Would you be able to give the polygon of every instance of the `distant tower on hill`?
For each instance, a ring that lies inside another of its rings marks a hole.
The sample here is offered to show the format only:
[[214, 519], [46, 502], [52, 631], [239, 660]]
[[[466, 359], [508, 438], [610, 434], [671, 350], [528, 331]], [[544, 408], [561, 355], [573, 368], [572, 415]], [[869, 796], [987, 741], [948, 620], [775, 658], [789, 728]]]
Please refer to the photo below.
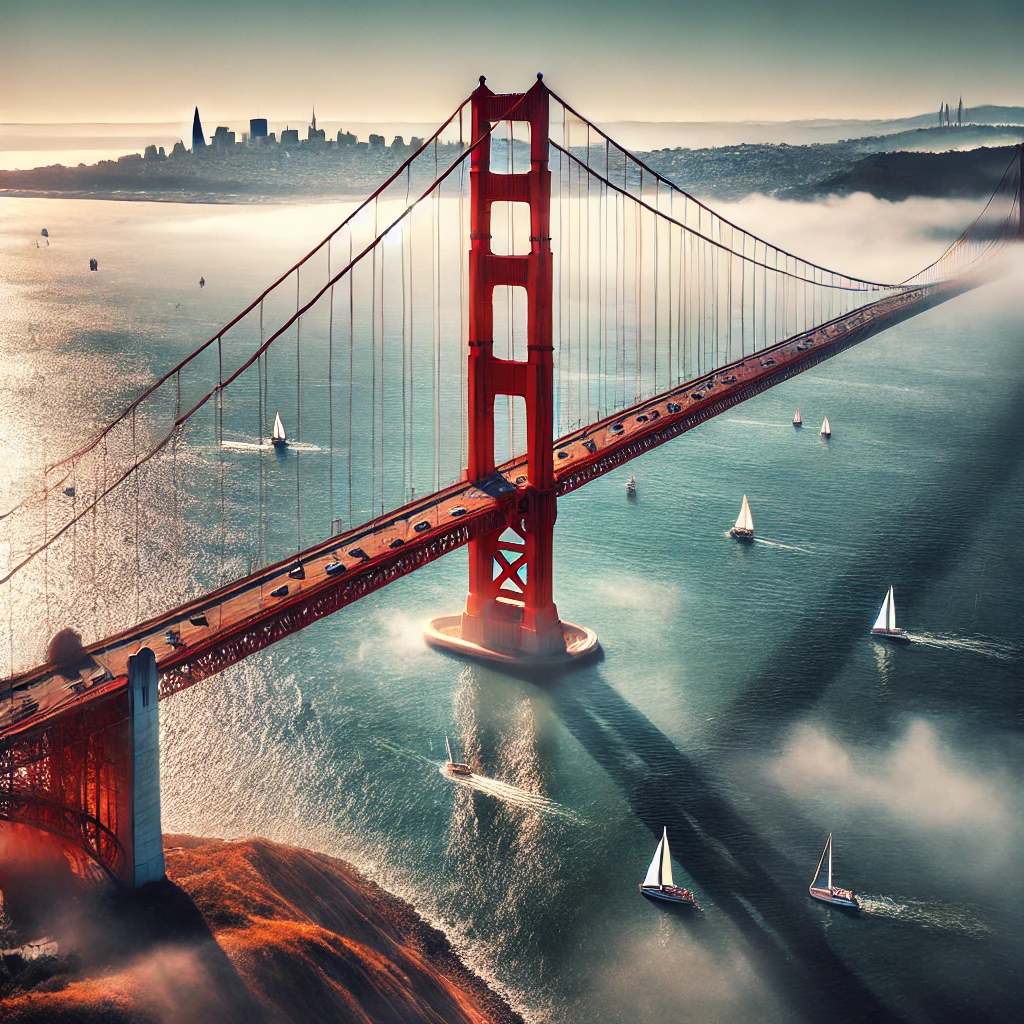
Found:
[[199, 113], [198, 106], [196, 106], [194, 116], [192, 138], [192, 150], [194, 152], [201, 148], [205, 148], [206, 144]]
[[957, 126], [962, 127], [963, 123], [964, 113], [965, 113], [961, 95], [959, 102], [957, 114]]

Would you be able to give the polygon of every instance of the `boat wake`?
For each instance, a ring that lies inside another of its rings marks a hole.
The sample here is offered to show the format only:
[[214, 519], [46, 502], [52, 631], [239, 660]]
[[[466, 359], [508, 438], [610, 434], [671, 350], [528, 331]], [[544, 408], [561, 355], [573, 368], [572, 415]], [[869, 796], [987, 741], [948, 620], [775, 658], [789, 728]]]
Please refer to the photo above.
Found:
[[861, 913], [897, 921], [925, 928], [955, 933], [971, 937], [981, 937], [991, 933], [991, 928], [982, 921], [976, 911], [966, 906], [957, 906], [936, 901], [902, 899], [878, 894], [858, 895]]
[[996, 639], [981, 637], [974, 638], [958, 636], [951, 634], [910, 633], [909, 637], [912, 641], [921, 645], [938, 649], [959, 650], [997, 659], [1009, 661], [1019, 659], [1023, 652], [1013, 645]]
[[468, 776], [452, 776], [447, 771], [445, 762], [432, 759], [413, 751], [398, 746], [382, 739], [373, 739], [374, 744], [426, 767], [435, 769], [448, 781], [458, 785], [474, 789], [507, 803], [527, 810], [577, 824], [586, 824], [586, 819], [557, 802], [502, 781], [475, 774]]
[[[270, 452], [275, 450], [275, 446], [269, 441], [262, 444], [256, 443], [225, 440], [221, 442], [220, 447], [227, 450], [242, 451]], [[289, 442], [285, 451], [312, 452], [319, 452], [323, 450], [320, 446], [299, 442]]]
[[222, 441], [220, 446], [224, 449], [239, 451], [268, 451], [273, 448], [272, 444], [268, 442], [261, 444], [245, 442], [226, 441]]
[[725, 423], [748, 426], [756, 426], [781, 429], [786, 428], [792, 429], [792, 425], [788, 422], [782, 423], [775, 421], [762, 421], [730, 417], [725, 420]]
[[557, 802], [502, 781], [475, 774], [468, 776], [457, 776], [448, 774], [444, 763], [433, 762], [446, 779], [460, 786], [472, 788], [509, 804], [520, 807], [526, 810], [571, 822], [575, 824], [585, 824], [585, 819]]
[[755, 537], [753, 542], [768, 547], [808, 554], [813, 554], [811, 549], [795, 545], [787, 544], [770, 540], [765, 538]]

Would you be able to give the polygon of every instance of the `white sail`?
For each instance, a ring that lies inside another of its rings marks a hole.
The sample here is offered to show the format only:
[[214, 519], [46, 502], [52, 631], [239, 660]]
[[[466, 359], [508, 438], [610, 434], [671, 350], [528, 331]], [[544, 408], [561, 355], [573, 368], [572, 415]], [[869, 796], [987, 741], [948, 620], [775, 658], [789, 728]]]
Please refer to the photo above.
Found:
[[811, 884], [811, 888], [832, 890], [832, 836], [830, 832]]
[[286, 440], [286, 432], [279, 413], [276, 413], [272, 436], [272, 440]]
[[895, 603], [894, 596], [894, 590], [891, 585], [887, 597], [888, 610], [887, 627], [890, 631], [894, 631], [896, 628]]
[[744, 495], [741, 510], [734, 525], [737, 530], [743, 530], [753, 532], [754, 527], [751, 513], [746, 495]]
[[801, 410], [798, 406], [795, 415], [793, 419], [793, 424], [798, 425], [802, 424]]
[[645, 886], [659, 886], [661, 883], [662, 861], [662, 852], [665, 839], [664, 837], [659, 842], [642, 884]]
[[[876, 618], [873, 628], [875, 630], [884, 630], [889, 628], [890, 611], [892, 603], [892, 587], [885, 597]], [[894, 613], [892, 617], [894, 621]]]
[[667, 827], [663, 829], [662, 849], [661, 878], [661, 884], [670, 886], [674, 885], [671, 862], [669, 843], [667, 836]]
[[450, 763], [454, 762], [449, 740], [447, 734], [445, 737], [445, 742], [448, 759]]
[[823, 422], [820, 433], [825, 436], [829, 436], [831, 434], [831, 430], [829, 422], [827, 416], [823, 419]]

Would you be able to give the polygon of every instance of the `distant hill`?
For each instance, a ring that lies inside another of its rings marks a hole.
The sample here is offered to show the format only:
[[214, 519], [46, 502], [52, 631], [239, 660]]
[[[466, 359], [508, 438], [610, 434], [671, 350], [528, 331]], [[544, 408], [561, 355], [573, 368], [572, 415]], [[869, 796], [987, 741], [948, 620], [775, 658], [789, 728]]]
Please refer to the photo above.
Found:
[[1024, 140], [1024, 117], [1020, 122], [1004, 125], [969, 124], [959, 128], [948, 128], [931, 127], [905, 131], [879, 137], [854, 140], [862, 152], [885, 152], [908, 151], [942, 152], [1018, 143]]
[[921, 152], [876, 153], [860, 159], [850, 167], [810, 184], [789, 189], [779, 193], [780, 198], [812, 199], [830, 195], [844, 195], [861, 192], [892, 201], [904, 200], [912, 196], [940, 198], [983, 198], [994, 191], [1016, 151], [1014, 147], [979, 148], [964, 152], [931, 153]]
[[973, 124], [986, 124], [993, 125], [1020, 124], [1024, 123], [1024, 107], [1017, 106], [984, 105], [965, 109], [965, 122]]
[[[933, 112], [892, 119], [810, 119], [786, 121], [756, 121], [734, 122], [719, 121], [663, 122], [629, 121], [604, 122], [599, 125], [617, 141], [633, 150], [648, 150], [683, 147], [694, 149], [741, 145], [772, 144], [804, 145], [825, 144], [860, 138], [883, 136], [925, 128], [937, 128], [937, 109]], [[1024, 124], [1024, 107], [985, 105], [966, 109], [967, 123], [993, 125]]]

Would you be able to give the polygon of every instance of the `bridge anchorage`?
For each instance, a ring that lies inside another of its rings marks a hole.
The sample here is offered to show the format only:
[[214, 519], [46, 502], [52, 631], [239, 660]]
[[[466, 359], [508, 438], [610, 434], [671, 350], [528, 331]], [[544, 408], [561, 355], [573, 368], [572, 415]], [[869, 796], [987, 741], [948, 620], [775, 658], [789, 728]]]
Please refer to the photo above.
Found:
[[[551, 174], [549, 168], [549, 95], [541, 76], [527, 93], [498, 95], [489, 90], [483, 77], [471, 97], [473, 150], [471, 156], [468, 348], [468, 464], [464, 477], [485, 488], [512, 489], [497, 469], [495, 457], [495, 396], [520, 396], [526, 401], [526, 470], [513, 481], [519, 492], [504, 525], [469, 541], [469, 591], [463, 613], [432, 618], [425, 627], [425, 640], [436, 648], [497, 663], [542, 666], [583, 659], [600, 650], [593, 630], [560, 621], [552, 595], [553, 534], [556, 517], [556, 481], [551, 451], [554, 442], [553, 359], [553, 272], [551, 242]], [[499, 359], [494, 352], [494, 288], [504, 286], [525, 288], [527, 303], [527, 359]], [[491, 250], [491, 210], [495, 202], [528, 204], [530, 219], [530, 253], [525, 255], [498, 255]], [[530, 171], [496, 174], [490, 164], [493, 123], [502, 121], [526, 122], [530, 131]]]

